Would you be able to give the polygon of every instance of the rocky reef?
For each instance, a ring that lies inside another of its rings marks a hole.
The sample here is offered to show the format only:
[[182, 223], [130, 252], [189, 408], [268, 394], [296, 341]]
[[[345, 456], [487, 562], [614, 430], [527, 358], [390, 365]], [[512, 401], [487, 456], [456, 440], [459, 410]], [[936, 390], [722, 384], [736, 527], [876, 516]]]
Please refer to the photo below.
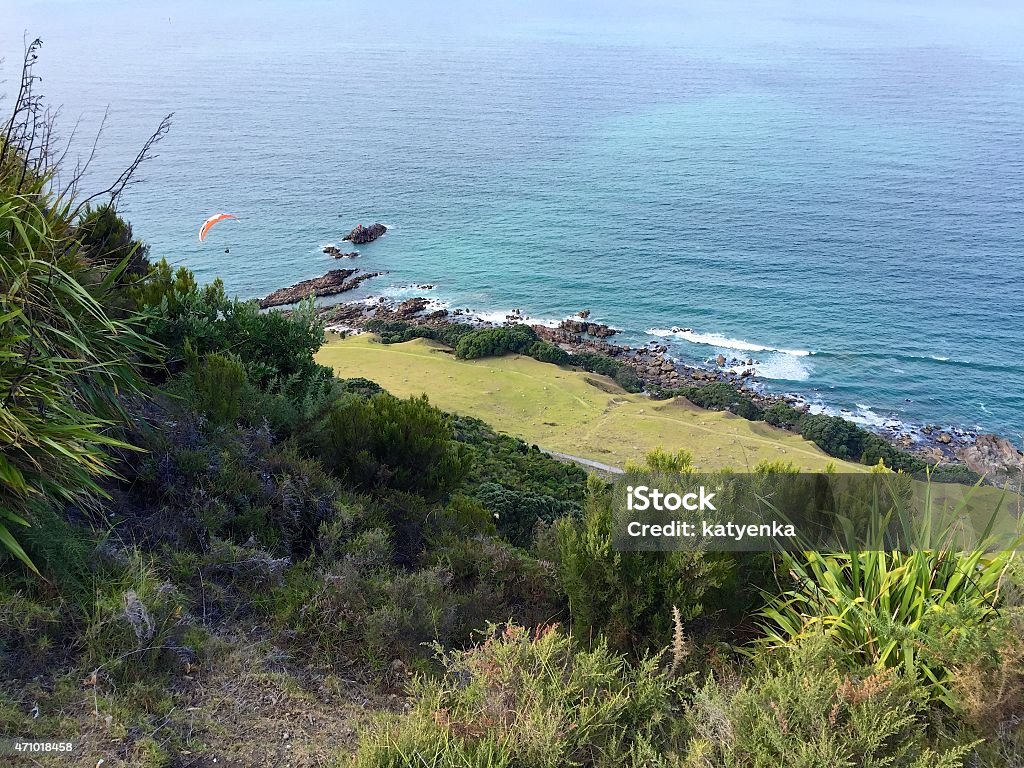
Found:
[[377, 239], [387, 231], [387, 227], [380, 223], [375, 223], [366, 228], [360, 223], [348, 233], [343, 239], [356, 245], [368, 243]]
[[352, 290], [368, 279], [381, 275], [381, 272], [369, 272], [358, 274], [361, 270], [355, 269], [339, 269], [329, 271], [323, 276], [299, 282], [289, 287], [280, 289], [259, 300], [259, 304], [261, 308], [293, 304], [310, 296], [321, 297], [333, 296]]

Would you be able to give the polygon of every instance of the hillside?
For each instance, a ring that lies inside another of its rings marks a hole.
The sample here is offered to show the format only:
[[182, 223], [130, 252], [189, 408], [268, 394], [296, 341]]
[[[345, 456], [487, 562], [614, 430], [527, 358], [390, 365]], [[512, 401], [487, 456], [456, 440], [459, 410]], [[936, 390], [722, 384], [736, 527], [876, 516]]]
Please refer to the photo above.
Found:
[[426, 393], [433, 404], [446, 411], [477, 417], [499, 430], [549, 450], [621, 467], [628, 461], [638, 461], [655, 448], [690, 450], [698, 467], [709, 470], [751, 467], [762, 461], [786, 460], [808, 471], [821, 470], [830, 464], [851, 471], [866, 471], [864, 466], [831, 458], [812, 443], [792, 433], [727, 413], [698, 409], [681, 397], [659, 402], [637, 394], [628, 394], [608, 377], [560, 367], [518, 355], [478, 360], [457, 360], [443, 344], [423, 339], [389, 345], [379, 344], [371, 334], [344, 338], [331, 332], [315, 359], [333, 369], [340, 378], [367, 377], [399, 397]]

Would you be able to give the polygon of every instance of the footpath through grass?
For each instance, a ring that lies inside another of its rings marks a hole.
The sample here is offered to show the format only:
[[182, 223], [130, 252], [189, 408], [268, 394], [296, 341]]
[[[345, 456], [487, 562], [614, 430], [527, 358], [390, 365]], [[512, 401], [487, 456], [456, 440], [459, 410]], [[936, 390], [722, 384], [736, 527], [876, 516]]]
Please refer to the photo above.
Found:
[[548, 450], [573, 455], [620, 467], [630, 460], [640, 460], [655, 448], [689, 450], [699, 468], [709, 470], [728, 468], [743, 470], [765, 460], [790, 462], [806, 471], [821, 471], [830, 463], [847, 471], [865, 471], [865, 467], [831, 458], [805, 439], [761, 422], [751, 422], [728, 413], [701, 410], [682, 398], [656, 402], [642, 395], [628, 394], [607, 377], [543, 363], [521, 355], [468, 361], [456, 359], [451, 350], [433, 341], [420, 339], [386, 346], [369, 334], [346, 338], [328, 332], [328, 341], [316, 356], [319, 363], [329, 366], [342, 378], [363, 377], [373, 380], [392, 393], [401, 397], [426, 393], [434, 404], [446, 411], [477, 417], [502, 431]]

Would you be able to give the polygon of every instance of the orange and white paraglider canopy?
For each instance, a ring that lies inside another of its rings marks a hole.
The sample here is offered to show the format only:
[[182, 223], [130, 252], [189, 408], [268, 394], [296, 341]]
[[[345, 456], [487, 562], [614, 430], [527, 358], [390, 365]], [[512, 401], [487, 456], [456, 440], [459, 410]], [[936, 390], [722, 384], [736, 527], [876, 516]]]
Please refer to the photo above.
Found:
[[222, 221], [228, 219], [237, 219], [237, 217], [233, 215], [224, 213], [217, 213], [205, 220], [199, 232], [199, 238], [200, 242], [204, 241], [208, 233], [213, 226]]

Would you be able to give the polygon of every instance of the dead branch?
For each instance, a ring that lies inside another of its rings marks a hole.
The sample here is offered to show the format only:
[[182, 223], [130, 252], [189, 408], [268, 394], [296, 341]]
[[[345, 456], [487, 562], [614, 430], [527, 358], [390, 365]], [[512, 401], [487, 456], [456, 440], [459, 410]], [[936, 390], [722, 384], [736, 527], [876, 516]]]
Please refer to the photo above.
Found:
[[158, 156], [153, 153], [153, 148], [163, 139], [170, 130], [173, 112], [162, 119], [157, 129], [147, 140], [133, 161], [119, 176], [112, 184], [105, 189], [93, 194], [81, 201], [71, 214], [70, 219], [73, 220], [88, 203], [97, 198], [108, 195], [110, 204], [114, 204], [129, 184], [134, 183], [133, 176], [143, 163]]

